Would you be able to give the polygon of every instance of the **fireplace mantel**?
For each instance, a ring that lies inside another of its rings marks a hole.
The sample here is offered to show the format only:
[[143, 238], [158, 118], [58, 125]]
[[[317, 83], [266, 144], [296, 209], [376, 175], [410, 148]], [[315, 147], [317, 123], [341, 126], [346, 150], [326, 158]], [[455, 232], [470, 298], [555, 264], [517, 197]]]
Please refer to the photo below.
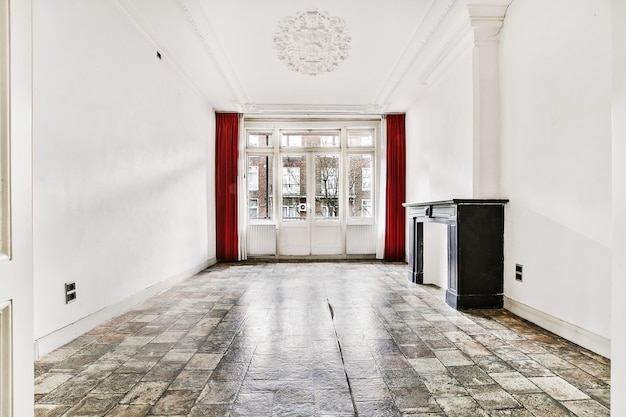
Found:
[[409, 280], [417, 284], [423, 284], [423, 223], [428, 222], [441, 223], [447, 225], [448, 267], [448, 287], [446, 291], [446, 303], [459, 310], [483, 308], [501, 308], [503, 304], [503, 270], [504, 206], [509, 200], [497, 199], [452, 199], [443, 201], [412, 203], [404, 203], [410, 225], [409, 270]]

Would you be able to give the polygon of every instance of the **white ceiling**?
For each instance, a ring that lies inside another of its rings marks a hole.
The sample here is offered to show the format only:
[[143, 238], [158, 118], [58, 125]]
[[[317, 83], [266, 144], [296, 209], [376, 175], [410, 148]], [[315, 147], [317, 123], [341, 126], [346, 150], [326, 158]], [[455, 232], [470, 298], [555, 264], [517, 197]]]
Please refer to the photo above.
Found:
[[[119, 4], [155, 44], [165, 60], [172, 62], [209, 101], [217, 111], [273, 112], [323, 111], [377, 113], [407, 110], [424, 78], [426, 61], [435, 60], [424, 51], [424, 46], [455, 4], [455, 0], [228, 0], [118, 0]], [[349, 56], [335, 71], [312, 76], [291, 71], [278, 58], [273, 46], [273, 36], [281, 19], [314, 8], [343, 19], [352, 39]]]

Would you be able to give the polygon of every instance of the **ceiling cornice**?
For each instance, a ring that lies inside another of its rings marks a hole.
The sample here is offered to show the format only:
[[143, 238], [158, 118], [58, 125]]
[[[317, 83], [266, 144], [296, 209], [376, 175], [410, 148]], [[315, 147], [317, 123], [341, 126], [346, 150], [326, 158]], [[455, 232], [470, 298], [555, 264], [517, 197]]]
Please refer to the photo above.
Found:
[[142, 17], [140, 13], [129, 0], [113, 0], [120, 9], [148, 40], [155, 45], [156, 49], [162, 53], [162, 54], [183, 77], [190, 85], [196, 93], [211, 102], [209, 95], [194, 79], [190, 74], [186, 67], [173, 50], [169, 48], [166, 44], [158, 35], [156, 30], [146, 21]]
[[388, 102], [390, 98], [398, 88], [401, 83], [409, 74], [410, 70], [417, 60], [424, 48], [457, 1], [458, 0], [449, 0], [443, 1], [437, 0], [433, 0], [426, 14], [422, 20], [418, 25], [411, 39], [404, 50], [400, 58], [389, 75], [383, 86], [373, 101], [381, 106]]
[[221, 43], [215, 34], [201, 6], [194, 0], [175, 0], [182, 10], [188, 22], [198, 37], [207, 53], [211, 58], [217, 67], [222, 77], [231, 90], [237, 102], [246, 102], [250, 101], [248, 95], [227, 56]]

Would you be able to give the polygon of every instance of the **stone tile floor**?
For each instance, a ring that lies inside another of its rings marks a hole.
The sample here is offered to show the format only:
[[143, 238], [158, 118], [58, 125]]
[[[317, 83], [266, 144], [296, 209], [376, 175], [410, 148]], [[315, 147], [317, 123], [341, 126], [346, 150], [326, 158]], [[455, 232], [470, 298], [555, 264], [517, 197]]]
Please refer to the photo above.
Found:
[[529, 323], [504, 310], [457, 312], [443, 303], [443, 292], [435, 287], [413, 285], [406, 280], [407, 265], [375, 262], [335, 262], [323, 263], [218, 264], [101, 325], [36, 362], [35, 416], [96, 416], [119, 417], [168, 416], [403, 416], [456, 417], [609, 416], [610, 368], [609, 361]]

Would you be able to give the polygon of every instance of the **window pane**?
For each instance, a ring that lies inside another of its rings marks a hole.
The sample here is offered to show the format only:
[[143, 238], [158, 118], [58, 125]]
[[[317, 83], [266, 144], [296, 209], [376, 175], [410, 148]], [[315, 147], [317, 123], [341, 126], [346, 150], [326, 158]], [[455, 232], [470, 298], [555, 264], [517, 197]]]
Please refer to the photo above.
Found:
[[283, 221], [297, 221], [306, 220], [307, 214], [306, 187], [306, 156], [284, 156], [282, 159], [282, 217]]
[[349, 215], [352, 217], [373, 217], [372, 197], [373, 193], [373, 154], [356, 154], [349, 156], [349, 176], [348, 180], [349, 192]]
[[318, 133], [309, 133], [305, 134], [299, 133], [284, 133], [281, 137], [281, 146], [286, 147], [340, 147], [340, 137], [338, 132], [320, 132]]
[[272, 192], [273, 174], [273, 156], [269, 155], [256, 155], [248, 156], [248, 187], [249, 219], [272, 219], [273, 196]]
[[260, 133], [256, 132], [254, 133], [248, 133], [248, 142], [247, 140], [248, 147], [269, 147], [273, 146], [272, 141], [272, 133], [264, 132]]
[[316, 194], [315, 211], [316, 217], [329, 218], [337, 218], [339, 215], [339, 155], [317, 155], [315, 158], [315, 184]]
[[357, 147], [372, 146], [374, 145], [373, 140], [373, 131], [358, 131], [356, 132], [348, 132], [348, 145], [352, 147]]

